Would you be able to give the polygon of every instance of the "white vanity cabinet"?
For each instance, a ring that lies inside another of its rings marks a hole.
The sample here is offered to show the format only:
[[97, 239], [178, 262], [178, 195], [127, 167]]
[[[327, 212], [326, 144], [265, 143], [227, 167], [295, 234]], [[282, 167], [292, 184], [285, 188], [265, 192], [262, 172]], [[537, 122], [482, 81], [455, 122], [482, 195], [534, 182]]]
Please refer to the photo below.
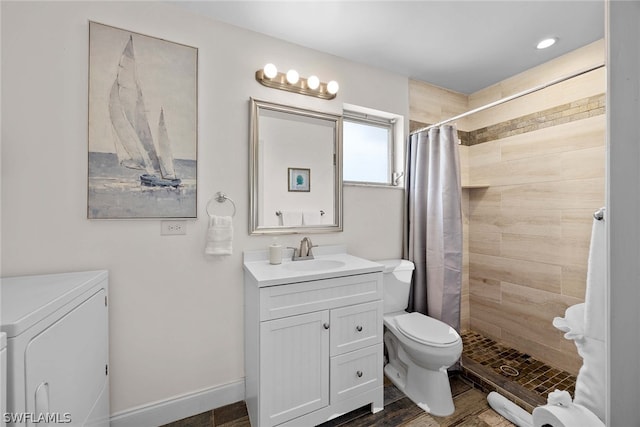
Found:
[[344, 254], [346, 260], [352, 258], [363, 261], [367, 268], [350, 269], [348, 261], [339, 271], [304, 271], [298, 274], [291, 274], [287, 267], [256, 263], [275, 273], [282, 272], [282, 277], [263, 280], [258, 268], [245, 260], [245, 345], [246, 401], [252, 427], [281, 425], [306, 426], [316, 425], [370, 403], [372, 412], [383, 410], [383, 338], [382, 273], [377, 264]]

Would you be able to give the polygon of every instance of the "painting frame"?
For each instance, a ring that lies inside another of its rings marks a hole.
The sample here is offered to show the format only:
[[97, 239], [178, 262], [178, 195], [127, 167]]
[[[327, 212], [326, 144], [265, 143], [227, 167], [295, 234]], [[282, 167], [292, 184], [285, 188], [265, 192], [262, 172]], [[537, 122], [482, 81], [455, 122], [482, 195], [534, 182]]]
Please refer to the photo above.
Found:
[[288, 168], [288, 192], [310, 192], [310, 169], [306, 168]]
[[186, 219], [197, 218], [198, 113], [198, 48], [152, 36], [96, 22], [89, 20], [88, 85], [88, 150], [87, 219]]

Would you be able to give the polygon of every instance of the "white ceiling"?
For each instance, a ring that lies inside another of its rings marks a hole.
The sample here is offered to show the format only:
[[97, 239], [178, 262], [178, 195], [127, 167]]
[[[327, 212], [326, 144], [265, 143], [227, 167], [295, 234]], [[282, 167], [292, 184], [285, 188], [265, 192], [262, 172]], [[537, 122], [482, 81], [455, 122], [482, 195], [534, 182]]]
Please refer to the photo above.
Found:
[[[399, 1], [308, 1], [178, 1], [179, 5], [197, 13], [231, 24], [361, 63], [384, 69], [459, 92], [469, 94], [582, 46], [602, 38], [604, 34], [604, 0], [546, 1], [542, 0], [462, 1], [458, 0], [438, 1], [429, 0]], [[535, 46], [539, 40], [546, 37], [558, 37], [558, 43], [547, 50], [537, 50]]]

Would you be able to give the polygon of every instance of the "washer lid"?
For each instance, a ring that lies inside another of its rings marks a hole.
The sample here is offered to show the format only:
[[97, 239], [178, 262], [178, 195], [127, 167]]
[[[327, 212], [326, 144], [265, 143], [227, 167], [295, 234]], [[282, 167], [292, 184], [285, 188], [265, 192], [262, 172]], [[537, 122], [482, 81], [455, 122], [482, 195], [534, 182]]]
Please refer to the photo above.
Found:
[[399, 331], [412, 340], [429, 345], [443, 346], [452, 344], [461, 339], [458, 333], [451, 327], [443, 322], [416, 312], [396, 317], [396, 324]]
[[107, 286], [108, 273], [104, 270], [93, 271], [5, 278], [0, 278], [0, 290], [2, 294], [1, 307], [1, 331], [6, 333], [8, 338], [15, 337], [45, 318], [68, 305], [67, 311], [75, 306], [73, 302], [84, 294], [95, 292], [94, 288]]

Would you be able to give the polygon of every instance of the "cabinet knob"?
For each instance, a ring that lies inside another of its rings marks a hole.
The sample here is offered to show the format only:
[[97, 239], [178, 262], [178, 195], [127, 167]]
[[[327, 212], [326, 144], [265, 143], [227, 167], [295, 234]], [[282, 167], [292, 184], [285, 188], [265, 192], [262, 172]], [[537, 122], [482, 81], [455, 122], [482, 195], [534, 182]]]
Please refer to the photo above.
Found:
[[356, 330], [359, 332], [360, 332], [364, 329], [363, 328], [361, 325], [357, 325], [359, 326], [356, 326]]
[[329, 329], [330, 326], [329, 323], [324, 323], [323, 325], [324, 329]]
[[363, 376], [363, 372], [361, 371], [357, 371], [356, 375], [360, 378], [361, 377]]

